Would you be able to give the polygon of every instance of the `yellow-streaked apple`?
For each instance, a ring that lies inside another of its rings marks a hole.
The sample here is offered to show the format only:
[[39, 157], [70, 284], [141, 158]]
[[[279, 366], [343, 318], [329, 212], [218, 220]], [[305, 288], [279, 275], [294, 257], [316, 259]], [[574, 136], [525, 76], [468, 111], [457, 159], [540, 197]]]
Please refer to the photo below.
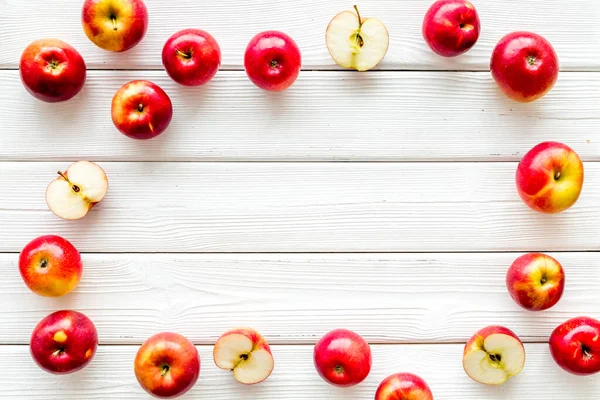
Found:
[[375, 400], [433, 400], [433, 395], [429, 387], [425, 381], [417, 375], [410, 373], [397, 373], [387, 377], [382, 381], [377, 390], [375, 396]]

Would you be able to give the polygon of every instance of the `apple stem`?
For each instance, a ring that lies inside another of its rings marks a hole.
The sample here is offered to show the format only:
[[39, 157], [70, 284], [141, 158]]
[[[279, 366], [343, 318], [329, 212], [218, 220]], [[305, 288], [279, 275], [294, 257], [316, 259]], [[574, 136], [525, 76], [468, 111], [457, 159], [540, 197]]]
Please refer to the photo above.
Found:
[[56, 172], [66, 181], [69, 182], [69, 181], [66, 175], [60, 171]]
[[358, 17], [359, 27], [359, 29], [362, 25], [362, 19], [359, 11], [357, 5], [354, 5], [354, 8], [356, 12]]
[[116, 17], [115, 15], [111, 15], [110, 17], [113, 24], [113, 30], [116, 31], [118, 30], [118, 28], [116, 24]]
[[180, 50], [176, 49], [176, 54], [180, 57], [182, 57], [188, 59], [192, 58], [190, 53], [181, 52]]
[[168, 365], [164, 365], [162, 368], [161, 376], [164, 376], [169, 372], [170, 368]]

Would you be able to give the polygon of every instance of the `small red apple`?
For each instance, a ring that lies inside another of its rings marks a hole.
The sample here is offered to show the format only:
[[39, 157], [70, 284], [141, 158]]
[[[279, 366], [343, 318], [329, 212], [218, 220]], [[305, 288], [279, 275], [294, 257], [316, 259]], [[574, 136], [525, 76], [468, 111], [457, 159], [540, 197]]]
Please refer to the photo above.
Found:
[[552, 333], [549, 340], [550, 352], [556, 363], [567, 372], [577, 375], [590, 375], [600, 372], [600, 321], [587, 317], [578, 317], [569, 320], [558, 326]]
[[522, 200], [532, 209], [544, 213], [558, 213], [570, 208], [578, 199], [581, 193], [584, 179], [584, 168], [580, 157], [569, 147], [559, 142], [544, 142], [531, 149], [523, 158], [517, 167], [516, 178], [517, 190]]
[[41, 296], [54, 297], [62, 296], [72, 291], [80, 281], [82, 273], [82, 263], [80, 254], [70, 242], [59, 236], [49, 235], [39, 237], [28, 243], [21, 252], [19, 258], [19, 270], [24, 281], [30, 290]]
[[155, 335], [145, 341], [138, 351], [134, 363], [134, 370], [136, 378], [143, 389], [150, 394], [158, 398], [173, 398], [181, 396], [190, 390], [198, 380], [200, 372], [200, 358], [196, 348], [188, 339], [176, 333], [164, 332]]
[[565, 284], [565, 278], [564, 271], [560, 263], [554, 258], [544, 254], [536, 253], [530, 253], [521, 256], [515, 260], [507, 272], [506, 283], [509, 293], [516, 303], [528, 310], [537, 311], [549, 309], [559, 301], [563, 293]]
[[454, 57], [463, 54], [472, 48], [476, 43], [479, 37], [480, 31], [480, 20], [477, 12], [472, 3], [467, 0], [438, 0], [429, 9], [425, 15], [422, 27], [423, 36], [426, 42], [435, 53], [441, 56], [448, 57]]
[[294, 40], [286, 34], [278, 31], [266, 31], [256, 35], [249, 43], [246, 49], [244, 61], [246, 72], [250, 80], [259, 88], [270, 91], [283, 91], [292, 85], [298, 77], [301, 67], [301, 55], [300, 50]]
[[85, 0], [83, 5], [82, 14], [82, 24], [85, 33], [90, 40], [99, 47], [103, 49], [115, 52], [122, 52], [128, 50], [138, 44], [144, 37], [148, 28], [148, 12], [144, 2], [141, 0]]
[[532, 102], [542, 97], [550, 91], [557, 81], [559, 72], [559, 62], [557, 54], [550, 43], [540, 35], [529, 32], [513, 32], [503, 37], [493, 50], [490, 69], [493, 77], [500, 88], [509, 98], [521, 102]]
[[136, 80], [126, 84], [117, 91], [112, 101], [112, 119], [114, 124], [119, 131], [130, 138], [139, 139], [150, 139], [159, 135], [166, 130], [172, 120], [173, 109], [171, 101], [168, 95], [157, 85], [151, 82], [143, 80]]
[[208, 82], [214, 77], [218, 70], [221, 62], [221, 50], [215, 38], [207, 32], [197, 29], [186, 29], [176, 33], [169, 38], [163, 47], [162, 56], [162, 62], [169, 76], [176, 82], [182, 85], [189, 86], [199, 86]]
[[368, 343], [359, 335], [351, 331], [343, 329], [337, 329], [328, 333], [319, 340], [314, 349], [314, 363], [317, 371], [322, 378], [329, 383], [336, 386], [345, 387], [357, 385], [367, 377], [371, 369], [372, 361], [371, 349]]
[[68, 44], [58, 39], [42, 39], [33, 42], [25, 48], [20, 60], [20, 77], [25, 88], [34, 97], [45, 102], [62, 102], [72, 98], [81, 91], [86, 80], [86, 65], [84, 59], [77, 50]]
[[30, 342], [30, 351], [33, 358], [39, 367], [53, 374], [66, 374], [75, 372], [85, 367], [92, 359], [95, 354], [98, 343], [98, 337], [96, 329], [91, 320], [83, 314], [76, 311], [63, 310], [50, 314], [37, 324], [32, 334]]
[[423, 379], [416, 375], [409, 373], [396, 373], [384, 379], [379, 386], [375, 395], [375, 400], [433, 400], [433, 395], [428, 385]]

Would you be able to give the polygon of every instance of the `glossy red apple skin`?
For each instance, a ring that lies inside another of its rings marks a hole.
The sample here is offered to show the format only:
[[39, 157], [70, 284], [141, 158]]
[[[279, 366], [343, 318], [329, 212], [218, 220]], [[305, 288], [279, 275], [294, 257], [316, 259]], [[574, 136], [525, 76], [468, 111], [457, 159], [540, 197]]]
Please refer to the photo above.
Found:
[[584, 169], [582, 161], [575, 151], [566, 145], [556, 142], [544, 142], [531, 149], [519, 163], [516, 174], [517, 190], [522, 200], [532, 209], [543, 213], [558, 213], [570, 208], [578, 199], [581, 193], [584, 179]]
[[301, 66], [301, 55], [300, 50], [294, 40], [286, 34], [278, 31], [266, 31], [256, 35], [249, 43], [246, 49], [244, 61], [246, 72], [250, 80], [259, 88], [269, 91], [282, 91], [290, 87], [296, 80], [300, 72]]
[[83, 314], [76, 311], [64, 310], [50, 314], [37, 324], [32, 334], [30, 342], [30, 352], [37, 365], [47, 372], [55, 374], [69, 374], [82, 369], [94, 358], [98, 343], [98, 335], [95, 327], [91, 320]]
[[600, 321], [587, 317], [578, 317], [569, 320], [557, 327], [552, 333], [549, 340], [550, 352], [556, 363], [567, 372], [577, 375], [590, 375], [600, 372]]
[[198, 86], [203, 85], [210, 81], [216, 74], [219, 68], [221, 61], [221, 50], [215, 38], [207, 32], [197, 29], [186, 29], [176, 33], [168, 39], [163, 48], [162, 55], [162, 62], [169, 76], [176, 82], [185, 86]]
[[130, 138], [143, 140], [153, 138], [164, 132], [170, 124], [173, 113], [173, 108], [172, 103], [168, 95], [157, 85], [149, 81], [139, 80], [127, 83], [119, 89], [115, 95], [112, 102], [112, 117], [115, 127], [122, 133]]
[[27, 91], [36, 98], [42, 101], [51, 103], [67, 101], [79, 93], [85, 84], [86, 78], [86, 64], [80, 53], [70, 45], [58, 39], [42, 39], [33, 42], [27, 46], [22, 54], [19, 67], [21, 80]]
[[72, 291], [77, 285], [81, 279], [83, 266], [80, 254], [76, 248], [67, 240], [59, 236], [48, 235], [36, 238], [27, 244], [20, 253], [19, 260], [19, 267], [20, 273], [25, 283], [31, 291], [41, 296], [52, 297], [62, 296]]
[[532, 102], [542, 97], [550, 91], [557, 81], [559, 72], [559, 62], [557, 54], [551, 44], [544, 38], [537, 34], [529, 32], [513, 32], [503, 37], [496, 46], [493, 51], [490, 68], [493, 77], [500, 88], [509, 98], [521, 102]]
[[155, 335], [148, 339], [140, 348], [137, 353], [134, 364], [134, 370], [136, 378], [144, 390], [153, 396], [160, 398], [173, 398], [181, 396], [190, 390], [198, 380], [200, 373], [200, 358], [196, 347], [187, 339], [181, 335], [169, 332], [164, 332]]
[[475, 8], [472, 3], [466, 0], [438, 0], [429, 9], [425, 15], [422, 27], [423, 36], [426, 42], [433, 51], [437, 54], [444, 57], [454, 57], [463, 54], [472, 48], [478, 40], [481, 27], [479, 16]]
[[375, 396], [375, 400], [433, 400], [433, 395], [429, 387], [425, 381], [417, 375], [410, 373], [397, 373], [387, 377], [382, 381], [377, 390]]
[[344, 329], [337, 329], [328, 333], [319, 340], [314, 349], [314, 361], [315, 367], [320, 376], [327, 382], [335, 386], [346, 387], [357, 385], [367, 377], [371, 369], [372, 361], [372, 356], [369, 344], [359, 335], [351, 331]]
[[[144, 37], [147, 31], [149, 22], [148, 11], [143, 0], [85, 0], [82, 9], [82, 24], [85, 33], [92, 42], [102, 49], [115, 52], [121, 52], [129, 50], [140, 42]], [[113, 24], [111, 17], [115, 17]]]

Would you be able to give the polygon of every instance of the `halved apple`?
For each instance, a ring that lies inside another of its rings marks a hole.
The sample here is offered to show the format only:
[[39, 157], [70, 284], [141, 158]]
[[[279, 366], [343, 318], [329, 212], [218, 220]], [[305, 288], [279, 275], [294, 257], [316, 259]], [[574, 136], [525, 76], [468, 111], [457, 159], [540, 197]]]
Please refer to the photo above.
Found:
[[244, 328], [229, 331], [222, 335], [217, 341], [214, 347], [213, 356], [216, 366], [222, 369], [232, 371], [235, 380], [243, 384], [253, 384], [261, 382], [270, 376], [274, 368], [274, 362], [270, 348], [265, 339], [257, 332], [250, 328]]
[[467, 343], [464, 350], [463, 359], [463, 367], [468, 376], [480, 383], [491, 385], [499, 385], [504, 383], [510, 378], [520, 373], [524, 367], [525, 359], [525, 351], [522, 343], [515, 333], [506, 328], [499, 326], [489, 326], [477, 332]]
[[345, 11], [338, 14], [334, 17], [328, 26], [326, 33], [326, 44], [330, 54], [336, 63], [345, 68], [351, 68], [361, 71], [366, 71], [375, 67], [386, 55], [389, 45], [389, 35], [385, 26], [380, 20], [373, 18], [361, 18], [357, 6], [354, 6], [356, 13], [349, 11]]
[[64, 173], [59, 171], [59, 177], [50, 183], [46, 191], [46, 202], [51, 211], [56, 215], [64, 219], [73, 220], [79, 219], [85, 216], [91, 208], [105, 197], [108, 189], [108, 182], [107, 177], [103, 169], [96, 164], [88, 161], [80, 161], [71, 165]]

